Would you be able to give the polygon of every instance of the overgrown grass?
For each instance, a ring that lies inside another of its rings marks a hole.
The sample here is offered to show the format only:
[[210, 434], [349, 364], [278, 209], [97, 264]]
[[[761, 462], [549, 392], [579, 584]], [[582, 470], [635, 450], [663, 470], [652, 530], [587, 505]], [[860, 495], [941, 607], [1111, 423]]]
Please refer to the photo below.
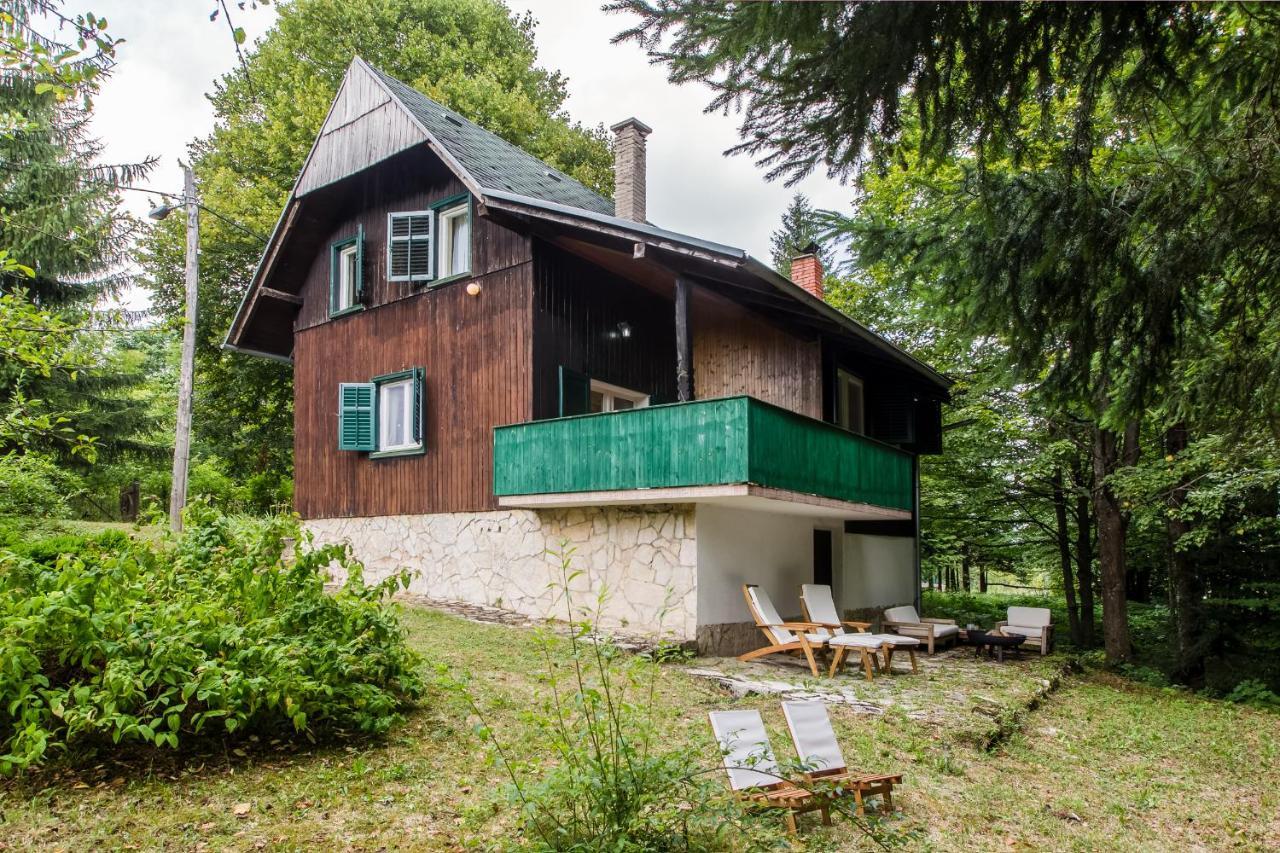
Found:
[[[987, 700], [999, 711], [1017, 709], [1049, 673], [1054, 658], [996, 665], [961, 653], [929, 659], [921, 676], [900, 673], [869, 685], [849, 677], [841, 682], [874, 702], [897, 702], [881, 717], [833, 706], [831, 714], [848, 761], [863, 770], [904, 772], [905, 782], [895, 801], [904, 814], [888, 823], [898, 835], [916, 834], [911, 846], [941, 850], [1258, 849], [1280, 846], [1280, 716], [1172, 691], [1149, 688], [1099, 673], [1072, 677], [1037, 710], [1024, 713], [1012, 735], [992, 752], [979, 743], [993, 722]], [[108, 764], [6, 784], [0, 792], [6, 844], [23, 849], [341, 849], [482, 849], [520, 843], [518, 814], [500, 796], [504, 775], [472, 728], [477, 721], [457, 693], [439, 689], [384, 741], [374, 746], [315, 748], [247, 744], [236, 752], [212, 751], [163, 764]], [[530, 724], [527, 709], [541, 694], [541, 651], [524, 629], [473, 623], [429, 611], [405, 609], [411, 644], [429, 657], [472, 672], [471, 691], [531, 777], [553, 763], [549, 733]], [[711, 767], [718, 760], [705, 712], [719, 708], [761, 708], [781, 758], [791, 752], [776, 698], [734, 699], [711, 683], [670, 667], [655, 688], [665, 744], [680, 745]], [[812, 850], [863, 850], [868, 841], [846, 822], [826, 831], [810, 816], [797, 846]], [[554, 641], [551, 654], [567, 664], [568, 642]], [[776, 666], [759, 670], [779, 677]], [[761, 819], [780, 828], [778, 817]]]

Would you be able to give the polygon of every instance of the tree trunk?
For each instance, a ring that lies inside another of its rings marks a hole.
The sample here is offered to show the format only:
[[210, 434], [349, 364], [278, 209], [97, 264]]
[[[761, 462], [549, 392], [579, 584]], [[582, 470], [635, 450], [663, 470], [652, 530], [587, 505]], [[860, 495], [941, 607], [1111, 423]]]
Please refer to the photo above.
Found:
[[979, 563], [979, 592], [985, 594], [988, 589], [988, 584], [987, 571], [985, 562]]
[[969, 543], [965, 543], [962, 548], [962, 590], [968, 594], [971, 590], [971, 556]]
[[[1123, 663], [1131, 659], [1132, 652], [1127, 620], [1125, 553], [1126, 535], [1126, 522], [1117, 497], [1107, 483], [1107, 479], [1121, 464], [1121, 441], [1113, 431], [1095, 425], [1092, 445], [1093, 479], [1093, 498], [1098, 534], [1098, 548], [1103, 610], [1103, 636], [1106, 659], [1109, 664]], [[1124, 452], [1129, 455], [1129, 446]]]
[[[1200, 623], [1200, 584], [1188, 554], [1177, 547], [1178, 541], [1190, 531], [1191, 524], [1180, 516], [1180, 512], [1186, 500], [1189, 484], [1184, 477], [1171, 492], [1168, 499], [1169, 513], [1167, 527], [1169, 554], [1168, 567], [1171, 611], [1174, 617], [1178, 680], [1195, 687], [1203, 686], [1204, 676], [1204, 655], [1198, 642]], [[1179, 423], [1167, 429], [1165, 437], [1166, 453], [1175, 456], [1187, 447], [1189, 438], [1185, 424]]]
[[1095, 644], [1095, 624], [1096, 618], [1094, 598], [1093, 546], [1091, 533], [1093, 526], [1091, 511], [1091, 488], [1084, 468], [1078, 457], [1072, 474], [1076, 489], [1075, 510], [1075, 522], [1076, 538], [1075, 543], [1076, 573], [1079, 586], [1079, 600], [1082, 646], [1091, 647]]
[[1064, 595], [1066, 602], [1070, 636], [1073, 644], [1079, 647], [1083, 644], [1080, 622], [1080, 614], [1077, 601], [1073, 569], [1072, 546], [1069, 527], [1066, 498], [1061, 471], [1055, 471], [1052, 490], [1056, 525], [1056, 536], [1062, 573]]

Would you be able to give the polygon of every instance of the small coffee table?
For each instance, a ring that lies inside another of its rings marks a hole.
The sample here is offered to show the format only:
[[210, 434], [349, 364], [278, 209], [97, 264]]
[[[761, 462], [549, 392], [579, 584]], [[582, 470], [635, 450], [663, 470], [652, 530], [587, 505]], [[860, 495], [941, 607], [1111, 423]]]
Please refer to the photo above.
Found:
[[1005, 649], [1012, 651], [1017, 657], [1021, 658], [1021, 646], [1026, 642], [1026, 637], [1019, 635], [1006, 635], [1001, 633], [976, 630], [969, 630], [964, 633], [964, 640], [975, 647], [975, 658], [980, 655], [985, 646], [989, 658], [995, 656], [997, 661], [1003, 663]]

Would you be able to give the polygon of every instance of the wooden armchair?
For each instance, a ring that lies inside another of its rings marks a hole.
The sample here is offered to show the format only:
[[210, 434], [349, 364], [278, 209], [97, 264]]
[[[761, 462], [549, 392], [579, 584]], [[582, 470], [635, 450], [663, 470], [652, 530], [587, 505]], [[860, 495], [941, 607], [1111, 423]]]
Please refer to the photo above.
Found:
[[1051, 649], [1053, 628], [1050, 608], [1008, 607], [1008, 620], [995, 623], [994, 630], [998, 630], [1005, 634], [1014, 634], [1026, 637], [1025, 646], [1039, 648], [1042, 656], [1046, 655]]
[[957, 643], [959, 637], [959, 628], [954, 619], [928, 618], [921, 618], [911, 604], [887, 609], [883, 614], [882, 625], [884, 630], [919, 639], [925, 643], [929, 653], [933, 654], [938, 646]]

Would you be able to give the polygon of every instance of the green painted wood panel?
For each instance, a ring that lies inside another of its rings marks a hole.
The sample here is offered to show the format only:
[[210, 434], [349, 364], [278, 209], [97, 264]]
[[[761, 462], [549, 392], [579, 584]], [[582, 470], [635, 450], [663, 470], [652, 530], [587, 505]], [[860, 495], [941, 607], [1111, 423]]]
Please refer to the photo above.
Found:
[[912, 509], [911, 455], [892, 447], [851, 433], [839, 427], [753, 400], [749, 406], [749, 481], [756, 484], [884, 507], [908, 510]]
[[749, 483], [900, 509], [911, 508], [911, 462], [908, 454], [821, 422], [801, 416], [748, 397], [733, 397], [497, 427], [494, 434], [494, 492], [499, 496]]

